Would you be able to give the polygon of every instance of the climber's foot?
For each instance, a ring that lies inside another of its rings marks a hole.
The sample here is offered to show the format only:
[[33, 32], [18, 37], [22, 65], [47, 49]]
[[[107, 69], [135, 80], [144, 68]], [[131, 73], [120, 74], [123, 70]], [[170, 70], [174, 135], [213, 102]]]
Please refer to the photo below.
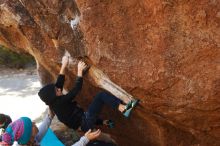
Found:
[[136, 107], [139, 102], [139, 100], [135, 99], [133, 100], [131, 100], [126, 106], [125, 110], [123, 111], [123, 115], [128, 118], [130, 116], [131, 112], [132, 111], [134, 107]]

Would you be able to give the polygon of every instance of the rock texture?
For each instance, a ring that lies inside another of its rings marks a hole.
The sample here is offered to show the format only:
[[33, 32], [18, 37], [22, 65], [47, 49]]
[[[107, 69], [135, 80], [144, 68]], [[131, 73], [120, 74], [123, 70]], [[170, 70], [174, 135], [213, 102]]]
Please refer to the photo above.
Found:
[[[104, 72], [111, 80], [134, 96], [141, 100], [141, 104], [130, 119], [125, 119], [118, 113], [113, 111], [103, 114], [107, 118], [112, 117], [116, 122], [116, 129], [112, 130], [104, 129], [113, 135], [120, 146], [140, 145], [159, 146], [198, 146], [220, 145], [220, 22], [220, 0], [214, 0], [119, 0], [24, 0], [0, 0], [0, 44], [18, 52], [31, 54], [36, 60], [43, 85], [53, 81], [59, 70], [61, 58], [67, 50], [73, 58], [86, 57], [95, 66]], [[86, 76], [83, 90], [81, 94], [84, 98], [77, 98], [82, 105], [86, 106], [98, 89], [96, 83]], [[67, 73], [68, 79], [67, 88], [71, 86], [76, 72], [74, 64]]]

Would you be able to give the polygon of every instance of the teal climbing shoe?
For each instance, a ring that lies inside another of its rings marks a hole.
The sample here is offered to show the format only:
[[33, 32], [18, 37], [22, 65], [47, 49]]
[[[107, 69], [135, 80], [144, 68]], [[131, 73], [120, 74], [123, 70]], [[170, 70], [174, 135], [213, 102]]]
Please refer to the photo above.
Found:
[[138, 104], [140, 100], [135, 99], [135, 100], [132, 101], [132, 108], [133, 108]]
[[125, 110], [123, 111], [123, 115], [128, 118], [130, 115], [133, 108], [137, 106], [136, 105], [139, 103], [139, 100], [138, 100], [134, 99], [136, 100], [131, 100], [126, 106]]

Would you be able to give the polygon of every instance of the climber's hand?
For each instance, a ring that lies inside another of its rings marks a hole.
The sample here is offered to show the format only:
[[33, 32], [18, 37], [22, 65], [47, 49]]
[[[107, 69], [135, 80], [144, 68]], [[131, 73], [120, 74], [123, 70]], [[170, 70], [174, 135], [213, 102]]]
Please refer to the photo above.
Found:
[[64, 68], [68, 65], [69, 61], [69, 57], [67, 56], [63, 56], [62, 61], [62, 67], [64, 67]]
[[78, 74], [76, 74], [80, 77], [84, 76], [83, 75], [83, 71], [87, 66], [85, 62], [81, 61], [79, 61], [78, 66]]
[[63, 56], [62, 61], [62, 65], [60, 71], [59, 75], [60, 73], [62, 76], [65, 72], [66, 66], [68, 65], [69, 61], [69, 57], [65, 56]]

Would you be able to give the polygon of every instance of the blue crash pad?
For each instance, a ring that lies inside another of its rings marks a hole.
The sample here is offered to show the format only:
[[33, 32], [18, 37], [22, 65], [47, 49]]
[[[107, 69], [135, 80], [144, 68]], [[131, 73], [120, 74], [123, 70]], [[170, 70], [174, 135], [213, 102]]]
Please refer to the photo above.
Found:
[[41, 141], [40, 145], [43, 146], [64, 146], [64, 145], [57, 137], [51, 129], [49, 128], [45, 136], [44, 137]]

